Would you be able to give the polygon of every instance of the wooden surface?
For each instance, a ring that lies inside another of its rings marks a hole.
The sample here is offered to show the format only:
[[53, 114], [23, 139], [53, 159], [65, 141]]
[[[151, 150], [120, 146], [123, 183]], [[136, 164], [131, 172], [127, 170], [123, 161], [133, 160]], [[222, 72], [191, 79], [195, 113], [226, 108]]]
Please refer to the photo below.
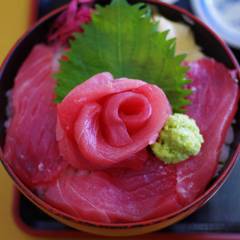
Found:
[[31, 0], [1, 0], [0, 3], [0, 61], [1, 63], [9, 50], [22, 33], [24, 32], [29, 25], [30, 21], [30, 16], [31, 16], [30, 12], [31, 6]]

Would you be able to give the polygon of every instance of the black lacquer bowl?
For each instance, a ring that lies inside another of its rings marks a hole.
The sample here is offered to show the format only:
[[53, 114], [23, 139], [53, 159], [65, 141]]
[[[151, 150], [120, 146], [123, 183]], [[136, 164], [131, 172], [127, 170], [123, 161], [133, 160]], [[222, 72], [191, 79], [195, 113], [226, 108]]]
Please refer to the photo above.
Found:
[[[36, 205], [51, 216], [68, 225], [80, 230], [102, 235], [121, 236], [127, 236], [147, 233], [153, 231], [161, 229], [174, 223], [186, 217], [198, 209], [212, 197], [218, 190], [228, 176], [236, 161], [240, 155], [240, 126], [239, 121], [234, 125], [234, 140], [231, 146], [230, 156], [218, 177], [211, 182], [205, 192], [189, 205], [178, 211], [163, 217], [136, 223], [120, 224], [105, 224], [82, 221], [76, 222], [72, 218], [61, 211], [47, 204], [36, 195], [29, 190], [15, 174], [8, 164], [2, 160], [3, 164], [8, 172], [10, 174], [19, 190]], [[20, 39], [10, 52], [1, 69], [0, 78], [0, 141], [1, 147], [3, 147], [6, 132], [4, 127], [4, 123], [7, 118], [6, 113], [7, 99], [6, 94], [8, 90], [12, 88], [14, 80], [19, 68], [30, 52], [34, 45], [41, 42], [45, 42], [50, 26], [59, 14], [66, 9], [66, 5], [48, 15], [42, 19]], [[184, 10], [175, 6], [165, 4], [155, 0], [151, 0], [147, 2], [156, 6], [160, 14], [174, 21], [181, 22], [190, 26], [194, 34], [197, 43], [202, 49], [205, 55], [212, 57], [223, 64], [230, 69], [234, 69], [238, 71], [238, 76], [240, 80], [240, 70], [237, 61], [231, 51], [223, 41], [203, 23], [192, 15]], [[102, 4], [108, 4], [109, 1], [96, 1]], [[240, 118], [240, 112], [238, 109], [236, 120]]]

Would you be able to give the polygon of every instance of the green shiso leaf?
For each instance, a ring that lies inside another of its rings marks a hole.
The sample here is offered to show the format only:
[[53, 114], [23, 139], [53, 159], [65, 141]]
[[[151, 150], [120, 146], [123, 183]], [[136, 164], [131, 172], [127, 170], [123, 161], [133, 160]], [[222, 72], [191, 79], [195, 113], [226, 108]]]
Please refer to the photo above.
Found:
[[76, 86], [96, 74], [102, 72], [111, 72], [115, 78], [124, 77], [143, 80], [150, 83], [155, 84], [162, 88], [165, 92], [172, 106], [174, 112], [184, 112], [183, 107], [190, 103], [186, 98], [192, 91], [184, 89], [184, 85], [190, 82], [185, 77], [187, 68], [181, 65], [186, 55], [175, 55], [175, 39], [166, 40], [167, 31], [161, 32], [157, 32], [157, 24], [152, 20], [150, 7], [142, 3], [133, 5], [129, 5], [126, 0], [113, 0], [111, 4], [105, 7], [96, 6], [96, 10], [92, 16], [92, 22], [83, 26], [85, 33], [75, 33], [75, 39], [70, 42], [70, 48], [66, 53], [67, 61], [60, 60], [60, 70], [55, 76], [57, 80], [56, 95], [56, 102], [61, 102], [64, 97]]

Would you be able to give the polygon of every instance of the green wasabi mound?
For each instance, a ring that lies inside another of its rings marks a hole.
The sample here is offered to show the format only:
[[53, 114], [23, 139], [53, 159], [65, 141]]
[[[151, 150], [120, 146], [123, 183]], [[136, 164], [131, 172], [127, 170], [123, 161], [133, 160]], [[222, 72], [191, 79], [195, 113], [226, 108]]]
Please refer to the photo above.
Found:
[[199, 129], [194, 119], [192, 119], [188, 116], [184, 114], [174, 114], [169, 117], [166, 123], [158, 138], [157, 142], [151, 145], [151, 148], [153, 152], [159, 159], [163, 161], [167, 164], [174, 164], [178, 163], [187, 159], [191, 156], [196, 156], [200, 152], [201, 146], [204, 141]]

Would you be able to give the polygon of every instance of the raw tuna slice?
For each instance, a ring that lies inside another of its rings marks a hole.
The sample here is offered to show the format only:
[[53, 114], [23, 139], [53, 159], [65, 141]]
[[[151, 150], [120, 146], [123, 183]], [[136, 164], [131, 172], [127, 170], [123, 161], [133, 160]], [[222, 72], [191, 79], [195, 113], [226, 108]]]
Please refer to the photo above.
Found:
[[220, 149], [225, 139], [226, 133], [232, 121], [237, 108], [238, 94], [238, 86], [225, 66], [211, 59], [208, 58], [186, 64], [191, 68], [187, 76], [194, 81], [190, 86], [193, 90], [191, 97], [192, 104], [187, 109], [187, 113], [196, 120], [202, 134], [203, 134], [205, 142], [202, 147], [201, 151], [197, 156], [182, 163], [177, 166], [177, 190], [183, 202], [189, 202], [197, 196], [204, 190], [216, 171]]
[[176, 177], [175, 166], [166, 166], [151, 158], [146, 161], [144, 169], [138, 171], [132, 170], [125, 171], [123, 170], [117, 170], [109, 172], [99, 171], [92, 172], [70, 169], [63, 174], [55, 183], [48, 188], [44, 196], [44, 200], [72, 215], [77, 220], [82, 219], [101, 222], [128, 222], [137, 221], [167, 214], [180, 208], [182, 206], [178, 203], [176, 191]]
[[202, 193], [213, 176], [216, 169], [220, 147], [225, 138], [226, 132], [233, 118], [236, 108], [238, 92], [238, 87], [231, 77], [227, 69], [222, 65], [210, 59], [205, 59], [193, 63], [189, 63], [190, 69], [188, 76], [194, 81], [190, 87], [196, 90], [191, 97], [192, 101], [192, 105], [188, 107], [188, 114], [195, 118], [200, 128], [205, 140], [200, 154], [196, 157], [191, 158], [182, 163], [175, 165], [165, 165], [155, 158], [149, 153], [144, 166], [141, 170], [121, 169], [114, 169], [102, 171], [88, 171], [74, 170], [70, 168], [62, 174], [58, 180], [47, 188], [44, 197], [46, 201], [69, 214], [73, 215], [76, 220], [89, 220], [101, 222], [130, 222], [144, 220], [162, 216], [173, 212], [180, 209], [184, 206], [193, 201], [198, 195]]
[[65, 164], [60, 157], [56, 140], [56, 107], [53, 102], [55, 82], [52, 77], [53, 72], [57, 69], [57, 55], [52, 48], [42, 45], [36, 45], [22, 66], [15, 80], [15, 84], [12, 96], [12, 111], [13, 115], [8, 129], [4, 151], [4, 158], [11, 166], [17, 175], [29, 186], [31, 186], [51, 180], [57, 177], [60, 172], [63, 168]]
[[136, 168], [139, 159], [142, 159], [142, 150], [146, 148], [150, 143], [155, 141], [161, 129], [171, 113], [171, 107], [163, 91], [158, 87], [139, 80], [135, 80], [124, 78], [118, 79], [114, 79], [110, 73], [102, 73], [94, 76], [78, 86], [71, 91], [58, 106], [58, 127], [57, 132], [60, 152], [64, 159], [75, 167], [82, 169], [101, 169], [119, 166]]

